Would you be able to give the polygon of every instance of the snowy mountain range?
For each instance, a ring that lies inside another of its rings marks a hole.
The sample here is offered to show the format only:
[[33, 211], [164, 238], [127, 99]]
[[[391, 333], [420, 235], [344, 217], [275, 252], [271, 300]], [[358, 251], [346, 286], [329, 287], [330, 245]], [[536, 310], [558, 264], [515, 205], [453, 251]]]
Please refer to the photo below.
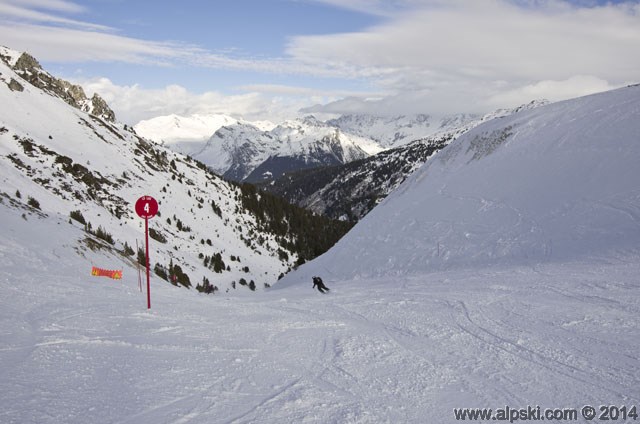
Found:
[[135, 128], [138, 133], [148, 138], [164, 143], [170, 148], [193, 157], [204, 163], [217, 173], [231, 180], [253, 182], [279, 177], [285, 172], [321, 166], [340, 164], [367, 157], [382, 150], [376, 143], [366, 138], [346, 133], [337, 128], [319, 121], [312, 116], [283, 122], [277, 125], [270, 125], [264, 122], [250, 122], [237, 120], [221, 115], [212, 115], [205, 118], [197, 116], [191, 117], [160, 117], [138, 123]]
[[196, 158], [211, 166], [215, 171], [220, 172], [227, 178], [234, 180], [252, 182], [280, 177], [283, 173], [301, 169], [345, 163], [366, 157], [380, 150], [375, 144], [366, 139], [344, 133], [338, 129], [330, 127], [311, 117], [298, 120], [286, 121], [267, 131], [262, 131], [252, 125], [239, 125], [221, 128], [213, 135], [200, 152], [193, 154]]
[[[270, 284], [291, 267], [300, 256], [311, 257], [318, 249], [316, 242], [325, 243], [327, 249], [347, 228], [334, 233], [328, 220], [319, 222], [311, 214], [285, 204], [278, 206], [277, 218], [273, 215], [279, 199], [270, 199], [248, 188], [231, 184], [210, 173], [203, 164], [141, 138], [125, 125], [118, 123], [107, 105], [97, 95], [88, 100], [81, 89], [51, 76], [30, 56], [3, 47], [0, 51], [0, 152], [3, 210], [7, 208], [29, 220], [47, 219], [70, 228], [71, 238], [59, 242], [75, 245], [82, 256], [87, 249], [104, 249], [135, 261], [133, 247], [144, 238], [143, 221], [133, 212], [133, 204], [142, 195], [153, 195], [160, 205], [160, 214], [149, 224], [152, 241], [152, 265], [159, 276], [168, 280], [171, 275], [183, 277], [178, 283], [194, 287], [206, 278], [222, 291], [244, 282], [262, 288], [265, 283]], [[324, 227], [326, 239], [304, 234], [286, 226], [299, 221]], [[121, 266], [121, 259], [103, 266]], [[78, 238], [78, 227], [83, 230]]]
[[387, 117], [368, 115], [347, 114], [335, 119], [328, 120], [327, 124], [340, 128], [344, 131], [372, 139], [385, 149], [399, 147], [416, 140], [428, 138], [437, 138], [463, 132], [469, 124], [479, 120], [483, 116], [464, 114], [450, 115], [439, 119], [425, 114], [420, 114], [409, 116], [404, 115]]
[[[413, 142], [432, 144], [440, 140], [451, 140], [483, 122], [497, 117], [540, 106], [548, 102], [544, 101], [535, 101], [512, 110], [501, 109], [482, 116], [460, 114], [437, 118], [424, 114], [386, 117], [367, 115], [346, 115], [323, 122], [310, 115], [303, 118], [285, 121], [277, 125], [265, 121], [251, 122], [237, 119], [224, 115], [163, 116], [139, 122], [135, 127], [137, 133], [179, 152], [195, 158], [204, 163], [215, 172], [230, 180], [254, 183], [263, 183], [277, 180], [288, 173], [314, 169], [319, 172], [326, 172], [322, 168], [344, 165], [369, 158], [383, 151], [397, 149], [401, 153], [407, 145]], [[395, 181], [402, 181], [407, 174], [425, 161], [424, 157], [410, 167], [400, 166], [396, 171], [399, 176]], [[390, 184], [389, 189], [375, 188], [383, 197], [398, 184]], [[311, 201], [298, 204], [318, 203]], [[316, 207], [315, 212], [322, 212]]]

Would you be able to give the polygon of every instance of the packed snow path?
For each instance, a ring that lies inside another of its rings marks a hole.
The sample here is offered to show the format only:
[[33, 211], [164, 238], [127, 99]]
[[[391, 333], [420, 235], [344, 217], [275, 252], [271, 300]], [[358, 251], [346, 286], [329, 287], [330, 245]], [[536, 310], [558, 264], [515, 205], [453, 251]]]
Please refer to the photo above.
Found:
[[[152, 310], [146, 311], [146, 296], [138, 291], [135, 269], [125, 267], [125, 277], [121, 282], [89, 276], [86, 260], [107, 262], [110, 258], [103, 253], [85, 252], [86, 261], [74, 255], [71, 247], [45, 248], [37, 255], [20, 246], [30, 232], [23, 228], [0, 244], [1, 323], [0, 364], [0, 423], [13, 423], [347, 423], [454, 422], [453, 408], [539, 405], [544, 408], [579, 408], [585, 405], [638, 405], [640, 401], [640, 267], [637, 261], [606, 261], [521, 268], [444, 272], [403, 279], [336, 281], [324, 277], [332, 292], [323, 295], [311, 289], [311, 282], [252, 294], [243, 286], [231, 294], [201, 295], [152, 279]], [[38, 221], [31, 224], [31, 231], [38, 233]]]

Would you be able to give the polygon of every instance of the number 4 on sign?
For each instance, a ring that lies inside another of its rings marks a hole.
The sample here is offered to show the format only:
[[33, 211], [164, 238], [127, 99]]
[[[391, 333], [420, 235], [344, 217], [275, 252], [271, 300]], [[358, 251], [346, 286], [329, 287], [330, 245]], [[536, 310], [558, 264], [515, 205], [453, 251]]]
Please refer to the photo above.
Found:
[[136, 212], [141, 218], [145, 219], [154, 217], [158, 211], [158, 203], [153, 197], [149, 196], [141, 196], [137, 201], [135, 205]]

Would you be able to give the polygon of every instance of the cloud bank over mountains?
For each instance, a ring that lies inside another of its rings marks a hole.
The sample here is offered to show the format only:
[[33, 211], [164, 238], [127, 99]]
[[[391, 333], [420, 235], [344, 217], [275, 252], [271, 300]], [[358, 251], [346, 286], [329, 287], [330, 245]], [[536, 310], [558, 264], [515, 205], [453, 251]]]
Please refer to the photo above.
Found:
[[[133, 123], [141, 119], [168, 113], [228, 113], [254, 119], [277, 119], [303, 111], [334, 113], [431, 113], [484, 112], [500, 107], [511, 107], [538, 98], [560, 100], [606, 90], [635, 82], [640, 64], [640, 5], [637, 1], [601, 4], [596, 2], [483, 0], [473, 1], [410, 0], [390, 2], [359, 0], [344, 1], [324, 0], [315, 1], [330, 7], [376, 15], [378, 24], [346, 32], [314, 35], [290, 35], [278, 54], [264, 54], [259, 51], [239, 53], [227, 47], [180, 41], [180, 30], [167, 33], [167, 39], [150, 39], [124, 34], [117, 28], [84, 20], [88, 8], [71, 1], [25, 1], [5, 0], [0, 2], [0, 41], [13, 48], [28, 50], [44, 62], [81, 64], [89, 62], [119, 63], [127, 66], [161, 67], [164, 73], [177, 68], [172, 82], [159, 87], [144, 87], [145, 80], [118, 85], [107, 75], [81, 75], [76, 78], [87, 88], [99, 90], [124, 120]], [[188, 69], [245, 72], [255, 77], [242, 82], [211, 81], [200, 91], [187, 88]], [[271, 7], [292, 7], [285, 2]], [[273, 77], [274, 83], [263, 83]]]

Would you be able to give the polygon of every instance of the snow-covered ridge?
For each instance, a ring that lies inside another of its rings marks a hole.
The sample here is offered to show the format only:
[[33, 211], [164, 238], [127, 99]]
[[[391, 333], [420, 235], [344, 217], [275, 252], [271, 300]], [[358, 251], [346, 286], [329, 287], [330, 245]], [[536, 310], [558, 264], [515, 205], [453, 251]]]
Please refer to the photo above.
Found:
[[[404, 275], [451, 268], [491, 266], [497, 264], [530, 264], [605, 256], [615, 251], [636, 253], [640, 244], [640, 168], [640, 87], [635, 86], [535, 108], [484, 123], [458, 138], [412, 175], [364, 219], [330, 251], [307, 266], [307, 273], [319, 272], [325, 267], [341, 278], [377, 275]], [[291, 280], [301, 280], [301, 275], [292, 275]]]

